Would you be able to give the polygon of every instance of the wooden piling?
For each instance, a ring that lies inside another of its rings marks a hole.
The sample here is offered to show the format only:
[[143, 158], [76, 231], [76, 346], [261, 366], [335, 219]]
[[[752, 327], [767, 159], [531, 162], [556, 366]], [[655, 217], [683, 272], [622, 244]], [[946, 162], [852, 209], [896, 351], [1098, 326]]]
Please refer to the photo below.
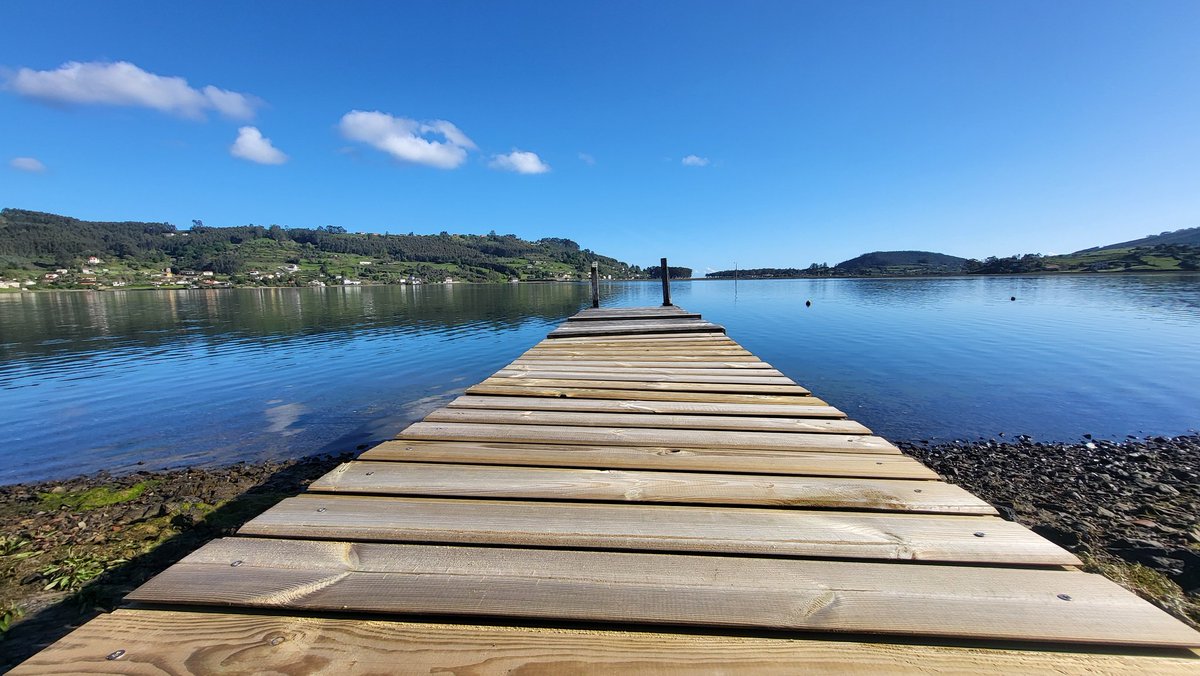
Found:
[[660, 264], [661, 266], [662, 288], [663, 294], [663, 302], [662, 304], [664, 307], [672, 305], [670, 294], [669, 270], [667, 258], [663, 257]]
[[600, 308], [599, 293], [599, 281], [598, 262], [591, 262], [591, 276], [592, 308]]

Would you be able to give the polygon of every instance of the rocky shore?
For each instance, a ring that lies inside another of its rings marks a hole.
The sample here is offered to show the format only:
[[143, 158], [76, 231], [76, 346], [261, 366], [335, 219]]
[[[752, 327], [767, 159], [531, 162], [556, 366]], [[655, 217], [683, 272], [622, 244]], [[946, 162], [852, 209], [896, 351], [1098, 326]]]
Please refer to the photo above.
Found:
[[[289, 461], [113, 476], [101, 474], [57, 482], [0, 486], [0, 673], [99, 613], [115, 606], [127, 592], [211, 539], [233, 533], [242, 524], [353, 456], [346, 454]], [[898, 445], [946, 478], [996, 505], [1004, 517], [1022, 523], [1079, 555], [1090, 570], [1107, 575], [1193, 625], [1200, 626], [1200, 436], [1139, 438], [1116, 442], [1086, 438], [1076, 443], [1042, 443], [1022, 435], [1010, 441], [902, 442]]]
[[310, 483], [353, 455], [318, 456], [283, 462], [243, 463], [216, 469], [186, 469], [113, 476], [104, 473], [55, 482], [0, 486], [0, 645], [0, 674], [101, 612], [113, 608], [125, 594], [213, 538], [233, 534], [242, 524], [284, 498], [302, 491]]
[[1088, 570], [1106, 575], [1200, 629], [1200, 435], [1174, 437], [1128, 438], [1120, 442], [1086, 438], [1074, 443], [1041, 442], [1024, 435], [1009, 441], [983, 440], [942, 443], [902, 442], [897, 445], [947, 479], [995, 505], [1004, 518], [1019, 522], [1081, 557]]

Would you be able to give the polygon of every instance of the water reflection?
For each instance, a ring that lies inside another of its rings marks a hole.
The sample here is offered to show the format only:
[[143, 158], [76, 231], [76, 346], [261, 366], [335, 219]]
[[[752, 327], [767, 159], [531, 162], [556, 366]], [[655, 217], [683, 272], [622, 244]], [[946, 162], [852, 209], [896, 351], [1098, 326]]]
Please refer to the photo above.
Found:
[[[563, 318], [588, 304], [589, 288], [581, 283], [184, 291], [72, 292], [0, 295], [0, 483], [59, 476], [100, 469], [123, 470], [340, 451], [389, 437], [520, 354]], [[1045, 438], [1148, 433], [1179, 434], [1200, 424], [1200, 275], [1090, 276], [1068, 277], [950, 278], [923, 280], [792, 280], [676, 282], [672, 290], [676, 303], [725, 325], [741, 343], [872, 428], [892, 438], [942, 438], [1025, 432]], [[603, 306], [659, 305], [661, 288], [655, 283], [602, 283]]]

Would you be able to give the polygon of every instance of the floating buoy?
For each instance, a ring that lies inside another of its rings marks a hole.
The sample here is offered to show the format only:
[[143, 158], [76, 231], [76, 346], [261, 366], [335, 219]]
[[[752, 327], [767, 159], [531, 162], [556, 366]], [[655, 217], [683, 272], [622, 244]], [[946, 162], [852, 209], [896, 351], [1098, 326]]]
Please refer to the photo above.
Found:
[[813, 301], [809, 300], [805, 302], [806, 307], [810, 307], [812, 306], [812, 302]]
[[1010, 299], [1010, 301], [1015, 301], [1016, 299], [1016, 297], [1015, 296], [1011, 296]]

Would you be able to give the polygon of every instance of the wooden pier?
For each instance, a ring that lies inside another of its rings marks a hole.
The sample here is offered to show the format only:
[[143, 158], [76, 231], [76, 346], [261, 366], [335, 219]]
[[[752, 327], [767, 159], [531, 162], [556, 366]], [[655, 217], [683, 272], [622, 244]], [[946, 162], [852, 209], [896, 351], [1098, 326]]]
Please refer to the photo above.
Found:
[[1102, 576], [1081, 572], [1079, 559], [1020, 525], [1001, 519], [990, 505], [939, 477], [731, 340], [722, 327], [674, 307], [582, 310], [513, 362], [444, 407], [246, 524], [236, 536], [211, 542], [131, 593], [128, 607], [95, 619], [19, 667], [15, 673], [570, 673], [596, 671], [607, 673], [1200, 673], [1200, 634]]

